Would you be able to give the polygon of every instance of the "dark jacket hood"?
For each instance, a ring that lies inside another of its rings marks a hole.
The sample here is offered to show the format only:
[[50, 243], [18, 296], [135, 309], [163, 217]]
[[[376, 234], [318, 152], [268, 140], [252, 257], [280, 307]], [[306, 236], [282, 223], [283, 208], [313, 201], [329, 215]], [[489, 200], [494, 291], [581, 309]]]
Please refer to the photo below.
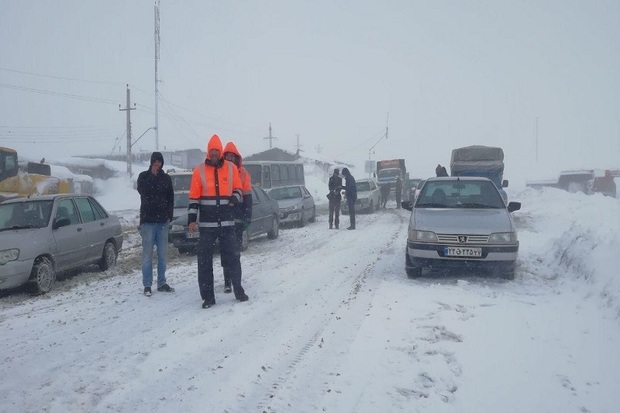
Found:
[[162, 165], [162, 169], [164, 164], [164, 159], [162, 153], [160, 152], [153, 152], [151, 156], [150, 163], [151, 167], [153, 164], [153, 163], [157, 160], [161, 161]]

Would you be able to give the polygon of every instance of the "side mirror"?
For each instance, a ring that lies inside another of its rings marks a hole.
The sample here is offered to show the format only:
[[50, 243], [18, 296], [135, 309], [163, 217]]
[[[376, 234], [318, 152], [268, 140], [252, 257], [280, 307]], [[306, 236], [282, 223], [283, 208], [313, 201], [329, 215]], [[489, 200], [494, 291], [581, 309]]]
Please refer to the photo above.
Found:
[[53, 229], [57, 229], [62, 227], [67, 226], [71, 224], [70, 220], [67, 218], [56, 218], [54, 222], [52, 227]]
[[508, 212], [513, 212], [521, 209], [521, 203], [519, 202], [510, 202], [508, 205]]
[[401, 204], [402, 208], [407, 210], [412, 211], [413, 207], [413, 202], [409, 201], [402, 201]]
[[505, 188], [509, 186], [509, 181], [507, 180], [503, 180], [502, 183], [502, 187]]

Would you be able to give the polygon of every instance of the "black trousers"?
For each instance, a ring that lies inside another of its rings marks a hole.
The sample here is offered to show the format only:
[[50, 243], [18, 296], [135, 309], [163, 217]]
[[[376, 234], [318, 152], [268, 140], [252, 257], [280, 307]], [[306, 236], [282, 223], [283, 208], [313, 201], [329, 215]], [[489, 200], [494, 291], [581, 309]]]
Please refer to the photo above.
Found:
[[349, 212], [350, 222], [350, 227], [355, 228], [355, 200], [347, 199]]
[[220, 254], [223, 267], [228, 269], [233, 288], [236, 296], [244, 293], [241, 283], [242, 270], [241, 272], [240, 254], [235, 233], [235, 228], [232, 226], [217, 228], [199, 228], [200, 234], [197, 253], [198, 275], [198, 281], [200, 294], [203, 300], [215, 298], [214, 289], [213, 260], [213, 256], [216, 240], [219, 240]]
[[[241, 251], [241, 247], [243, 230], [243, 224], [239, 223], [235, 223], [235, 233], [237, 244], [238, 251]], [[230, 286], [231, 284], [230, 270], [225, 266], [224, 265], [224, 260], [221, 260], [221, 265], [222, 263], [225, 285], [226, 286]]]
[[339, 225], [339, 219], [341, 204], [341, 199], [331, 199], [333, 200], [329, 200], [329, 226], [331, 227], [333, 222], [337, 228]]

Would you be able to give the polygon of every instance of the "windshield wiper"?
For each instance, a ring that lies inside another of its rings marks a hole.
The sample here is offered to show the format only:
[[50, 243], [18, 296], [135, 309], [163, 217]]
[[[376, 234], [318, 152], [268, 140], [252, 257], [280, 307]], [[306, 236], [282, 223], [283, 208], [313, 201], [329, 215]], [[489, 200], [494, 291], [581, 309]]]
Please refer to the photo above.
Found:
[[437, 203], [421, 203], [423, 204], [418, 204], [414, 207], [419, 208], [421, 207], [426, 208], [446, 208], [447, 206], [448, 205]]

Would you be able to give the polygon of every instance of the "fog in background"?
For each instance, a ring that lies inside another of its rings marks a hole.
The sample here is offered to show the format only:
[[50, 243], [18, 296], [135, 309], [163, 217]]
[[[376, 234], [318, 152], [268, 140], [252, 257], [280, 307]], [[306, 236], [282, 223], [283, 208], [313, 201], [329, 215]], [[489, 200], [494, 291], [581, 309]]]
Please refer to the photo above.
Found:
[[[527, 179], [556, 177], [561, 169], [620, 167], [620, 2], [614, 1], [328, 1], [161, 1], [160, 117], [160, 149], [205, 148], [209, 135], [219, 133], [223, 140], [234, 140], [244, 155], [268, 149], [268, 125], [273, 125], [274, 146], [295, 152], [298, 134], [305, 155], [320, 152], [322, 157], [359, 165], [355, 173], [363, 176], [363, 164], [375, 144], [372, 160], [405, 157], [412, 177], [433, 175], [436, 163], [449, 164], [451, 148], [475, 144], [502, 146], [506, 155], [506, 178], [517, 184]], [[154, 17], [152, 1], [32, 1], [0, 0], [0, 133], [0, 145], [16, 148], [21, 156], [54, 158], [67, 155], [119, 153], [126, 151], [124, 106], [127, 82], [132, 91], [132, 132], [135, 139], [154, 124]], [[155, 135], [151, 129], [134, 145], [134, 151], [155, 149]], [[381, 139], [389, 112], [389, 138]]]

